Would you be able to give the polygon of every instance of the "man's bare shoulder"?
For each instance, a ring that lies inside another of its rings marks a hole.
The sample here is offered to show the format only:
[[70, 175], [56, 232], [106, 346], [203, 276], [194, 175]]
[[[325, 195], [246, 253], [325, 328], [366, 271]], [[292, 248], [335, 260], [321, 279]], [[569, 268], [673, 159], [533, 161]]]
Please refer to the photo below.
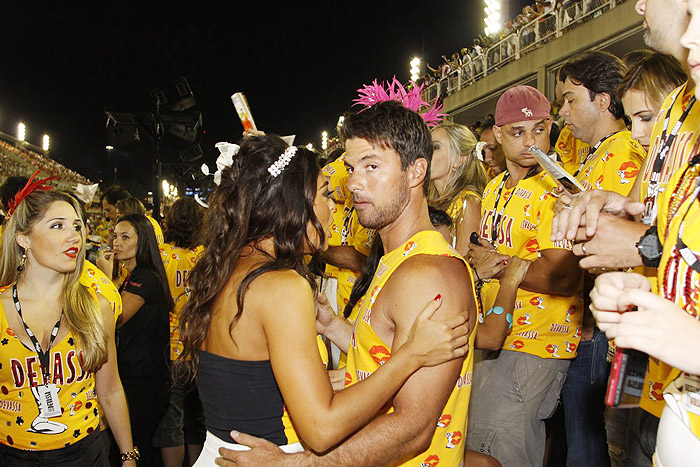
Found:
[[387, 283], [392, 281], [397, 282], [405, 282], [436, 280], [447, 283], [462, 283], [469, 278], [466, 265], [464, 261], [458, 257], [442, 255], [419, 254], [405, 260], [396, 270]]
[[393, 321], [401, 316], [414, 316], [431, 300], [439, 293], [443, 299], [443, 305], [437, 314], [445, 313], [450, 314], [458, 310], [463, 310], [470, 307], [473, 302], [471, 298], [471, 283], [466, 264], [460, 258], [448, 256], [432, 255], [416, 255], [404, 261], [390, 277], [383, 288], [380, 296], [383, 300], [386, 307], [387, 316]]

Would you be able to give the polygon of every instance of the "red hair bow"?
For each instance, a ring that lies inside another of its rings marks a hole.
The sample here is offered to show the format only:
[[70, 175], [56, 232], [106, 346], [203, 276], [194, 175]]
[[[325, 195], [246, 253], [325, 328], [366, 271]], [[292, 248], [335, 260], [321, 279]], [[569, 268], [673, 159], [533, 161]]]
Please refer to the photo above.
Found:
[[8, 204], [8, 209], [6, 214], [8, 219], [13, 213], [17, 207], [28, 195], [37, 190], [47, 191], [52, 189], [52, 186], [44, 185], [45, 182], [56, 179], [54, 175], [41, 180], [34, 180], [37, 175], [39, 174], [40, 170], [37, 170], [28, 181], [26, 185], [22, 188]]

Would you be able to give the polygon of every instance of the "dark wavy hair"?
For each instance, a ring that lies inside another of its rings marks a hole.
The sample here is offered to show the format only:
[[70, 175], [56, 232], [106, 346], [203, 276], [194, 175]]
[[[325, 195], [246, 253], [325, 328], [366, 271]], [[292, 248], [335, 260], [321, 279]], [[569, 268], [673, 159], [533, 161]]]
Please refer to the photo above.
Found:
[[204, 210], [192, 197], [184, 197], [177, 200], [170, 208], [166, 216], [165, 223], [165, 230], [164, 239], [166, 243], [171, 243], [180, 248], [192, 249], [201, 244], [200, 238], [200, 231], [204, 215]]
[[157, 277], [163, 291], [168, 311], [172, 309], [174, 305], [170, 291], [167, 278], [161, 257], [153, 226], [146, 216], [142, 214], [133, 213], [124, 216], [118, 219], [116, 225], [123, 222], [129, 222], [134, 228], [138, 237], [137, 242], [136, 262], [138, 266], [151, 270]]
[[321, 243], [311, 252], [312, 264], [318, 261], [325, 238], [324, 230], [313, 210], [314, 199], [316, 194], [319, 165], [315, 154], [306, 148], [298, 147], [295, 155], [277, 177], [271, 176], [268, 169], [288, 147], [279, 136], [266, 135], [247, 138], [243, 141], [231, 167], [222, 171], [221, 182], [212, 195], [204, 222], [206, 226], [203, 242], [206, 248], [189, 275], [190, 295], [180, 317], [180, 329], [183, 351], [176, 362], [176, 367], [184, 366], [184, 373], [194, 378], [198, 361], [197, 352], [207, 336], [215, 300], [224, 289], [235, 268], [242, 249], [247, 246], [255, 248], [258, 242], [265, 239], [273, 239], [275, 255], [268, 255], [268, 261], [245, 276], [237, 290], [237, 311], [229, 327], [229, 331], [239, 319], [244, 308], [245, 292], [255, 279], [268, 272], [288, 269], [293, 270], [306, 279], [315, 294], [317, 287], [310, 267], [304, 259], [305, 249], [312, 245], [307, 229], [310, 223]]
[[607, 52], [599, 51], [589, 51], [577, 55], [568, 60], [561, 68], [558, 74], [558, 79], [563, 83], [568, 78], [575, 84], [584, 86], [589, 92], [591, 101], [595, 100], [596, 94], [607, 93], [610, 97], [610, 103], [608, 109], [617, 120], [625, 117], [622, 101], [617, 96], [616, 91], [626, 71], [624, 63], [617, 57]]

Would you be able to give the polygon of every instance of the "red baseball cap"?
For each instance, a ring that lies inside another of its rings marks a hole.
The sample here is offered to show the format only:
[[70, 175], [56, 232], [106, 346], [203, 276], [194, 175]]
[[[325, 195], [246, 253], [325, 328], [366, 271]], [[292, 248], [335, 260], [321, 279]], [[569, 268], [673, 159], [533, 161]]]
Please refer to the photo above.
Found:
[[495, 126], [501, 126], [515, 122], [546, 119], [550, 117], [551, 107], [550, 101], [538, 90], [531, 86], [523, 85], [519, 85], [510, 88], [502, 94], [497, 103], [495, 114]]

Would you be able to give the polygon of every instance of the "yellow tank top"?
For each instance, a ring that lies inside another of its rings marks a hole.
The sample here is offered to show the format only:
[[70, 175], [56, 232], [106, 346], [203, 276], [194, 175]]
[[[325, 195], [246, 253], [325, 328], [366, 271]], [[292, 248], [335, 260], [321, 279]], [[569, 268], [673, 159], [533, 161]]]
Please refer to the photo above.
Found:
[[0, 427], [0, 443], [22, 450], [49, 450], [61, 448], [76, 442], [98, 429], [99, 421], [94, 375], [84, 371], [81, 366], [81, 351], [76, 348], [76, 340], [70, 332], [59, 342], [55, 343], [50, 350], [50, 369], [51, 383], [56, 384], [59, 389], [58, 396], [62, 414], [56, 417], [46, 418], [41, 414], [33, 386], [45, 384], [36, 351], [27, 349], [10, 328], [1, 302], [0, 304]]
[[[376, 298], [391, 275], [406, 259], [418, 255], [441, 255], [463, 259], [456, 251], [447, 244], [441, 234], [436, 231], [423, 231], [416, 234], [398, 248], [384, 255], [381, 259], [374, 277], [369, 287], [368, 292], [358, 304], [359, 311], [356, 319], [350, 346], [346, 370], [346, 387], [366, 378], [379, 368], [391, 355], [391, 346], [383, 342], [371, 327], [371, 310]], [[463, 459], [464, 447], [463, 439], [466, 433], [469, 400], [471, 391], [475, 333], [476, 328], [472, 331], [469, 344], [470, 351], [462, 366], [458, 380], [444, 408], [429, 448], [415, 457], [401, 464], [405, 466], [437, 465], [454, 466], [460, 465]], [[472, 295], [475, 293], [472, 285]]]

